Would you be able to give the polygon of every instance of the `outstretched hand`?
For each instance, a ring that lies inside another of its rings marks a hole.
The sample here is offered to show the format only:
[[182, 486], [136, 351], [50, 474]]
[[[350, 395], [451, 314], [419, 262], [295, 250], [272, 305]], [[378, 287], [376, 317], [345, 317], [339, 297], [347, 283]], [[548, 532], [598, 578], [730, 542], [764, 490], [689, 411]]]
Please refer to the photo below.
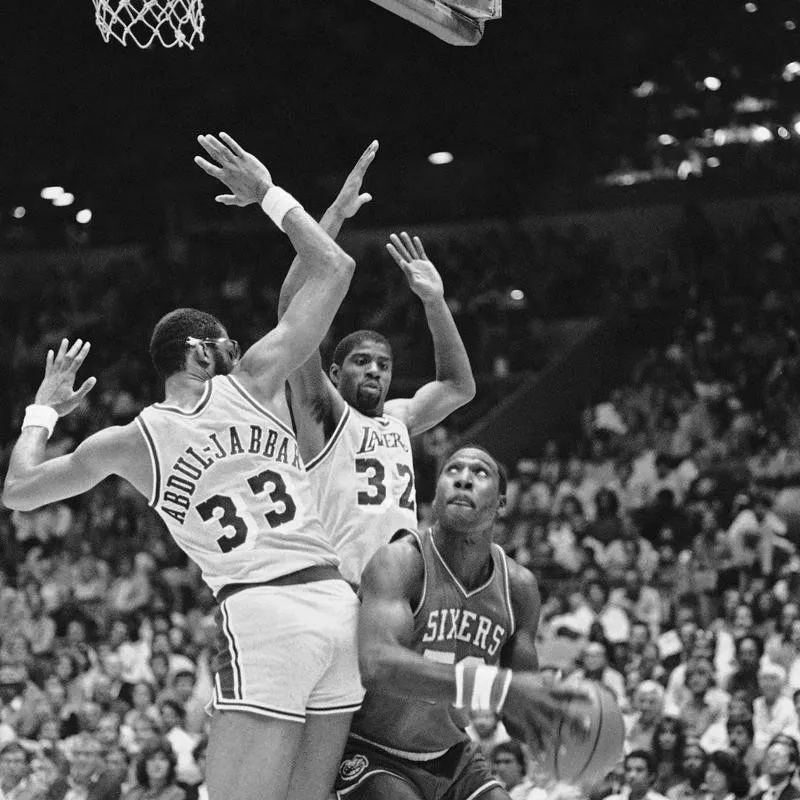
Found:
[[436, 301], [444, 297], [443, 283], [440, 275], [426, 254], [420, 238], [416, 236], [412, 239], [405, 231], [399, 237], [395, 234], [390, 235], [390, 242], [385, 246], [395, 261], [404, 272], [410, 288], [424, 302]]
[[52, 350], [48, 351], [45, 369], [45, 376], [35, 396], [35, 404], [50, 406], [62, 417], [74, 410], [83, 400], [96, 383], [96, 377], [87, 378], [77, 391], [73, 390], [76, 374], [89, 352], [91, 343], [77, 339], [70, 347], [67, 339], [63, 339], [57, 353]]
[[368, 193], [361, 193], [361, 187], [367, 171], [379, 148], [378, 140], [374, 140], [364, 152], [346, 179], [334, 203], [345, 218], [351, 218], [359, 211], [361, 207], [372, 200], [372, 195]]
[[503, 715], [515, 732], [533, 745], [535, 750], [545, 750], [545, 740], [561, 724], [571, 727], [577, 734], [588, 733], [591, 725], [589, 696], [586, 690], [578, 684], [571, 684], [567, 682], [555, 682], [537, 675], [515, 671], [503, 711]]
[[223, 132], [219, 134], [221, 141], [212, 135], [198, 135], [198, 142], [217, 163], [212, 163], [199, 155], [194, 158], [195, 163], [208, 174], [222, 182], [232, 193], [215, 196], [215, 201], [225, 205], [242, 207], [252, 204], [259, 204], [273, 184], [269, 170], [254, 156], [243, 149], [231, 136]]

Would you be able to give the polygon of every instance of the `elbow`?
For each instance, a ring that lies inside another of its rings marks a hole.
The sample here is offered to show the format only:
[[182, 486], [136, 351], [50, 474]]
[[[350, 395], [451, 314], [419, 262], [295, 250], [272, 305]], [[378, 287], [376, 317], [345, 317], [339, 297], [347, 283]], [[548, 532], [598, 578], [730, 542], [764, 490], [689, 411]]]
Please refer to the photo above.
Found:
[[342, 250], [340, 250], [336, 255], [336, 269], [348, 283], [352, 278], [354, 274], [356, 266], [356, 263], [354, 259]]
[[461, 391], [462, 405], [472, 401], [475, 397], [477, 392], [476, 382], [472, 374], [470, 374], [469, 379], [462, 384]]
[[25, 498], [23, 493], [20, 490], [16, 482], [7, 479], [4, 485], [2, 495], [0, 499], [5, 507], [11, 510], [18, 511], [29, 511], [34, 510], [35, 505]]
[[467, 404], [475, 398], [476, 394], [476, 384], [474, 378], [470, 372], [469, 376], [452, 383], [452, 394], [456, 403], [457, 408]]
[[376, 690], [391, 685], [394, 668], [389, 649], [382, 645], [367, 645], [361, 647], [359, 651], [359, 664], [362, 684], [367, 691]]

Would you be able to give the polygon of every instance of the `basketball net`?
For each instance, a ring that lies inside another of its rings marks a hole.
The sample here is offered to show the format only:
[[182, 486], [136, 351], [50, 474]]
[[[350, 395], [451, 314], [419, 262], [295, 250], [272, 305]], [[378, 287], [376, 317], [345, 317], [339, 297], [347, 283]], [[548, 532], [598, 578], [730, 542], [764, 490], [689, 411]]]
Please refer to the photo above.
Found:
[[125, 46], [130, 42], [143, 49], [157, 42], [167, 48], [175, 46], [193, 48], [195, 40], [203, 41], [203, 0], [93, 0], [96, 23], [105, 42], [109, 42], [112, 36]]

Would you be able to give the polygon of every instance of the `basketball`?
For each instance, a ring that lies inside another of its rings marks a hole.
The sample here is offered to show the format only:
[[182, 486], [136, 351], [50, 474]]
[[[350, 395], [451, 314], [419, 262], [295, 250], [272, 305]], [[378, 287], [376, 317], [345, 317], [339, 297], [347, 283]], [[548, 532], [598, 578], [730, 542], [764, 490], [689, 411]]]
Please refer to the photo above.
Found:
[[550, 778], [571, 784], [591, 784], [603, 779], [606, 775], [622, 757], [625, 732], [623, 718], [617, 700], [611, 691], [597, 682], [585, 680], [579, 682], [579, 686], [587, 691], [590, 701], [575, 700], [570, 703], [567, 713], [584, 717], [582, 725], [566, 716], [557, 724], [553, 737], [545, 737], [545, 750], [537, 756], [541, 767]]

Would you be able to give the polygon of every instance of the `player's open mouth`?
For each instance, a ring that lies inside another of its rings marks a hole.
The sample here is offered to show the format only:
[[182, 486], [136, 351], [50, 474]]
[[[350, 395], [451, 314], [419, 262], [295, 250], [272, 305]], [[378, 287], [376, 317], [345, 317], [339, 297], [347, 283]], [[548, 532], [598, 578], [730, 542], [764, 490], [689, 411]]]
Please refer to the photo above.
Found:
[[463, 496], [459, 496], [452, 499], [448, 501], [448, 505], [456, 505], [474, 508], [474, 503], [468, 498]]

